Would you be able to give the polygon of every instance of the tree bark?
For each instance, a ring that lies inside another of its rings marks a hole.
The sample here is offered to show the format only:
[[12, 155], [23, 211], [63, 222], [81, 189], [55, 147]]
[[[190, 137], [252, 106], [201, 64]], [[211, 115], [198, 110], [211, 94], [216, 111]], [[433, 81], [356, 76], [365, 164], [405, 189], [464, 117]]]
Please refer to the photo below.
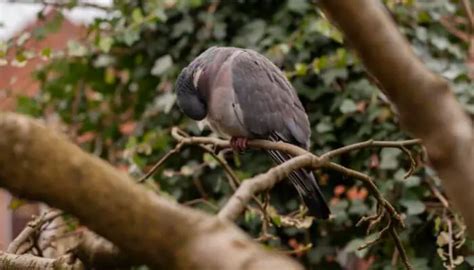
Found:
[[1, 269], [14, 270], [55, 270], [59, 269], [66, 270], [84, 270], [84, 266], [80, 262], [70, 263], [68, 262], [69, 258], [65, 257], [56, 258], [56, 259], [47, 258], [43, 258], [27, 254], [21, 255], [11, 254], [0, 251], [0, 263]]
[[449, 197], [464, 218], [471, 236], [474, 236], [474, 213], [471, 208], [474, 203], [474, 139], [472, 123], [455, 98], [448, 82], [428, 69], [414, 53], [406, 39], [402, 36], [386, 10], [380, 1], [370, 0], [321, 0], [321, 6], [329, 16], [346, 35], [347, 39], [359, 55], [368, 71], [380, 82], [384, 91], [397, 108], [399, 113], [402, 127], [414, 136], [420, 138], [427, 150], [430, 161], [440, 177]]
[[255, 243], [231, 223], [179, 205], [166, 200], [138, 185], [126, 175], [119, 172], [102, 160], [86, 153], [62, 136], [48, 130], [38, 123], [26, 117], [9, 113], [0, 113], [0, 185], [25, 198], [44, 201], [52, 206], [66, 211], [78, 217], [81, 222], [116, 245], [126, 254], [155, 268], [164, 269], [260, 269], [302, 269], [300, 265], [283, 255], [265, 250]]

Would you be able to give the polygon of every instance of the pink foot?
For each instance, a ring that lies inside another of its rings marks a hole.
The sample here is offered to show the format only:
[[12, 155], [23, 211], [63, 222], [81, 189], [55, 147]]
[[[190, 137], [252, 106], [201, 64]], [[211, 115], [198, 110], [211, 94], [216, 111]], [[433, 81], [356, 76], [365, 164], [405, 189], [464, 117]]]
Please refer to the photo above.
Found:
[[230, 145], [233, 150], [239, 152], [241, 152], [247, 149], [248, 147], [248, 139], [244, 137], [232, 137], [230, 141]]

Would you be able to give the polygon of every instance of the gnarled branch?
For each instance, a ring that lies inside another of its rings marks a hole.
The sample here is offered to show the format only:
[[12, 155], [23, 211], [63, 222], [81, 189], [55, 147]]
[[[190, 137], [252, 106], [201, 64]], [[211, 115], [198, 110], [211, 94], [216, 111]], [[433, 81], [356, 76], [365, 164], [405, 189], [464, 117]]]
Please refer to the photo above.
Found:
[[7, 253], [0, 251], [0, 266], [2, 266], [2, 269], [17, 270], [54, 270], [58, 269], [69, 270], [83, 270], [85, 269], [81, 262], [77, 261], [73, 261], [70, 256], [66, 256], [58, 258], [53, 259], [47, 258], [43, 258], [27, 254], [19, 255]]
[[74, 215], [85, 225], [111, 241], [126, 254], [155, 268], [178, 269], [301, 269], [299, 265], [285, 256], [265, 250], [251, 240], [232, 224], [195, 210], [178, 205], [159, 197], [137, 184], [128, 176], [119, 172], [102, 160], [86, 153], [63, 137], [50, 131], [30, 118], [10, 113], [0, 113], [0, 181], [1, 186], [24, 198], [40, 200]]
[[[407, 269], [411, 269], [406, 253], [401, 243], [396, 230], [397, 225], [404, 227], [403, 221], [398, 213], [395, 209], [382, 195], [373, 181], [370, 176], [335, 163], [330, 161], [332, 157], [367, 147], [394, 147], [399, 148], [408, 153], [410, 159], [413, 159], [409, 151], [404, 147], [419, 144], [421, 140], [415, 139], [414, 140], [396, 141], [375, 141], [371, 140], [339, 148], [322, 155], [318, 156], [294, 145], [283, 142], [274, 142], [263, 140], [252, 140], [247, 143], [250, 148], [271, 149], [286, 152], [295, 156], [295, 157], [279, 165], [272, 168], [266, 172], [244, 181], [220, 211], [218, 216], [223, 219], [234, 220], [238, 218], [253, 197], [258, 194], [273, 187], [275, 184], [284, 179], [294, 170], [305, 167], [313, 169], [327, 168], [357, 179], [364, 182], [378, 202], [377, 214], [370, 217], [363, 217], [358, 224], [368, 221], [369, 223], [368, 232], [382, 221], [386, 216], [388, 224], [381, 230], [379, 239], [388, 231], [393, 239]], [[179, 145], [183, 144], [198, 145], [211, 145], [226, 148], [230, 147], [230, 142], [216, 138], [208, 137], [190, 137], [176, 127], [172, 129], [172, 136], [177, 140]], [[374, 244], [368, 242], [365, 247]]]

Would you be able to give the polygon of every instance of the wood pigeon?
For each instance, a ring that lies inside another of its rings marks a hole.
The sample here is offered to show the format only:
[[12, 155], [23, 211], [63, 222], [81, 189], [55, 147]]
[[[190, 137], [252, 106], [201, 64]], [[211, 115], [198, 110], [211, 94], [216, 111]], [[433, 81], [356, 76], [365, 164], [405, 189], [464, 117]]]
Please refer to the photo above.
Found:
[[[279, 68], [264, 56], [252, 50], [232, 47], [211, 47], [200, 55], [181, 71], [176, 83], [177, 102], [182, 111], [189, 117], [197, 121], [206, 120], [213, 131], [225, 138], [230, 138], [232, 147], [237, 150], [242, 150], [246, 148], [247, 138], [259, 138], [290, 143], [308, 149], [311, 131], [308, 118], [295, 90]], [[318, 218], [327, 219], [330, 213], [329, 209], [321, 191], [311, 171], [304, 169], [298, 169], [288, 176], [307, 206], [311, 215]], [[268, 153], [274, 161], [280, 164], [291, 158], [289, 154], [268, 149]]]

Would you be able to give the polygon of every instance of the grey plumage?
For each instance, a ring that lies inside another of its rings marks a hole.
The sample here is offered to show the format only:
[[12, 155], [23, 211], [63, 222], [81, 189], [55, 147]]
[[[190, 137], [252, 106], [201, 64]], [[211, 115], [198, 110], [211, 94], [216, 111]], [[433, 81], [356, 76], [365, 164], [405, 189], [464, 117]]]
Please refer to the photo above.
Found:
[[[300, 101], [294, 89], [280, 70], [269, 60], [260, 54], [252, 50], [229, 47], [212, 47], [205, 51], [188, 65], [179, 75], [176, 86], [178, 104], [185, 114], [196, 120], [206, 119], [214, 131], [225, 137], [263, 138], [275, 141], [285, 141], [299, 146], [308, 149], [309, 145], [310, 130], [308, 118]], [[289, 177], [308, 207], [312, 215], [321, 218], [328, 218], [329, 210], [327, 205], [312, 172], [302, 169], [291, 173]], [[281, 163], [291, 158], [288, 154], [276, 151], [267, 151], [275, 162]]]

